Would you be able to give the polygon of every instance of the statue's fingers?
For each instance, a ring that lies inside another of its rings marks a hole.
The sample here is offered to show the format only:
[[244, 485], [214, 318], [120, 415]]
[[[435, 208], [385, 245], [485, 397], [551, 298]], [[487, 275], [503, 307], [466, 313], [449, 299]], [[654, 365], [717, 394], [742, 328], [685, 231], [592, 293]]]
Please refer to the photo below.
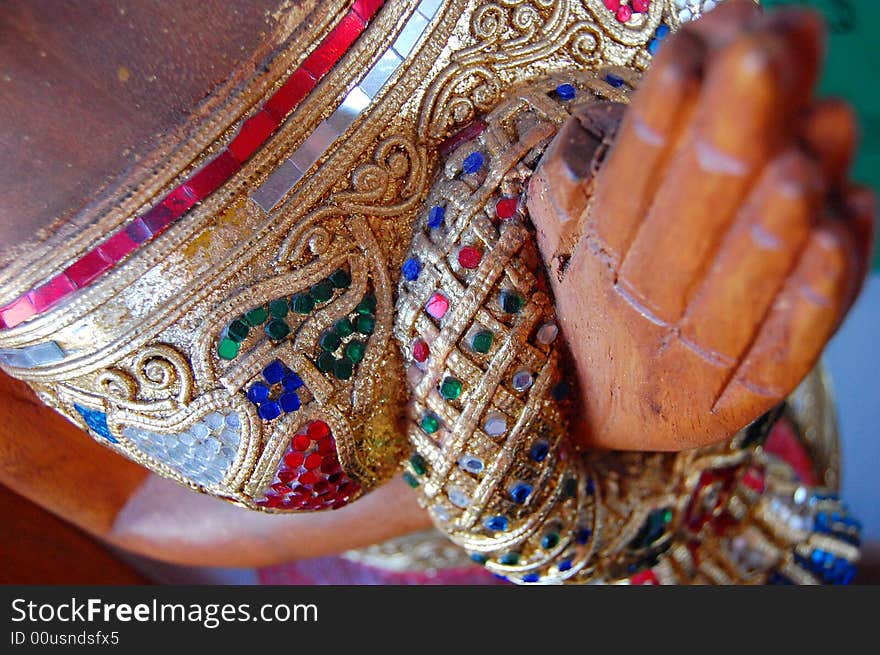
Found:
[[714, 50], [725, 46], [743, 31], [756, 23], [762, 15], [761, 8], [751, 0], [728, 0], [702, 16], [700, 20], [690, 21], [682, 27], [681, 32], [693, 34], [703, 40]]
[[613, 147], [596, 180], [593, 200], [582, 217], [578, 229], [585, 223], [587, 232], [597, 238], [615, 261], [625, 253], [653, 198], [666, 161], [690, 118], [699, 94], [703, 63], [708, 52], [701, 40], [689, 34], [675, 35], [659, 53], [652, 68], [637, 91], [624, 119]]
[[871, 264], [874, 253], [877, 203], [875, 194], [870, 188], [853, 184], [845, 193], [843, 198], [844, 208], [844, 222], [852, 234], [856, 252], [854, 265], [855, 269], [846, 304], [846, 310], [850, 307], [858, 295], [863, 285]]
[[669, 165], [655, 199], [629, 249], [619, 272], [623, 288], [663, 321], [672, 322], [680, 319], [688, 300], [706, 269], [722, 237], [764, 165], [785, 142], [815, 81], [817, 66], [804, 65], [810, 72], [792, 72], [792, 60], [815, 61], [821, 48], [820, 27], [807, 17], [801, 24], [780, 26], [767, 20], [761, 29], [741, 35], [711, 63], [686, 142]]
[[829, 187], [837, 189], [843, 188], [849, 172], [856, 148], [858, 137], [857, 123], [852, 109], [847, 103], [836, 99], [825, 99], [817, 102], [807, 113], [801, 133], [803, 143], [816, 157], [822, 164], [823, 173], [829, 181]]
[[745, 423], [753, 417], [735, 416], [742, 407], [766, 411], [791, 391], [814, 365], [826, 343], [833, 333], [846, 307], [846, 296], [854, 270], [852, 233], [839, 221], [826, 220], [812, 232], [801, 258], [773, 303], [753, 343], [726, 385], [722, 389], [712, 410], [723, 419]]
[[737, 361], [763, 320], [770, 305], [791, 271], [809, 235], [811, 226], [824, 202], [825, 188], [818, 163], [796, 146], [769, 164], [738, 214], [732, 227], [725, 235], [712, 265], [686, 310], [680, 328], [682, 338], [696, 347], [716, 355], [719, 360]]
[[649, 207], [670, 156], [676, 149], [692, 116], [703, 74], [704, 64], [714, 51], [724, 47], [760, 16], [760, 9], [752, 2], [730, 2], [709, 13], [703, 19], [688, 24], [666, 44], [655, 57], [652, 68], [634, 98], [610, 156], [598, 178], [593, 202], [583, 215], [577, 231], [582, 231], [584, 223], [588, 223], [590, 232], [597, 237], [615, 262], [626, 252]]

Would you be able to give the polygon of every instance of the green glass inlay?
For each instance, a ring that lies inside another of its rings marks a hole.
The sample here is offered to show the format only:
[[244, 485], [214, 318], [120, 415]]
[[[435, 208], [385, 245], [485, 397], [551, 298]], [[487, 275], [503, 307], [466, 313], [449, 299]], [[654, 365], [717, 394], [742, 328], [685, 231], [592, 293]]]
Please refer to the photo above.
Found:
[[340, 289], [348, 288], [351, 284], [351, 277], [349, 273], [343, 269], [339, 269], [329, 276], [330, 281], [335, 288]]
[[500, 302], [502, 309], [507, 313], [515, 313], [520, 311], [524, 303], [522, 296], [515, 292], [509, 291], [505, 291], [501, 293]]
[[264, 306], [259, 306], [248, 311], [245, 315], [245, 320], [253, 327], [258, 327], [268, 319], [268, 312]]
[[363, 314], [356, 317], [355, 325], [358, 332], [364, 335], [368, 335], [372, 334], [375, 328], [375, 319], [371, 316]]
[[354, 340], [346, 345], [344, 352], [345, 356], [353, 363], [357, 364], [364, 358], [366, 347], [364, 343], [358, 340]]
[[570, 477], [564, 480], [563, 485], [563, 496], [567, 498], [572, 498], [576, 495], [577, 489], [577, 479]]
[[337, 321], [334, 325], [334, 330], [342, 339], [350, 335], [354, 332], [354, 327], [351, 322], [348, 318], [344, 318]]
[[376, 300], [374, 295], [370, 294], [363, 298], [355, 310], [360, 314], [365, 314], [374, 315], [376, 310]]
[[474, 351], [484, 354], [488, 353], [491, 348], [493, 341], [493, 333], [488, 331], [480, 331], [475, 334], [472, 339], [472, 347]]
[[667, 526], [671, 521], [673, 516], [671, 508], [662, 508], [654, 511], [650, 513], [636, 536], [630, 543], [630, 547], [635, 549], [644, 548], [651, 546], [661, 539], [666, 532]]
[[410, 459], [410, 463], [413, 469], [417, 475], [424, 475], [427, 471], [427, 463], [423, 456], [415, 452]]
[[228, 338], [224, 338], [219, 342], [218, 349], [218, 355], [221, 359], [228, 360], [232, 360], [238, 355], [240, 347], [239, 343]]
[[541, 543], [542, 548], [547, 549], [551, 549], [558, 545], [559, 541], [559, 535], [555, 532], [551, 532], [543, 536]]
[[249, 327], [243, 319], [239, 318], [230, 323], [227, 332], [229, 338], [239, 343], [247, 337], [249, 332]]
[[406, 483], [413, 488], [417, 488], [419, 486], [419, 482], [417, 478], [408, 472], [404, 472], [402, 476]]
[[456, 399], [460, 396], [462, 389], [462, 382], [456, 378], [448, 376], [442, 380], [440, 387], [440, 393], [443, 398], [447, 400], [452, 400]]
[[287, 301], [284, 299], [277, 299], [269, 302], [269, 311], [274, 318], [283, 318], [287, 315], [289, 307]]
[[341, 341], [338, 335], [332, 331], [327, 331], [320, 337], [320, 347], [327, 352], [334, 352], [341, 346]]
[[333, 373], [335, 377], [341, 380], [346, 380], [350, 378], [353, 372], [353, 366], [351, 361], [345, 357], [335, 360]]
[[273, 319], [266, 325], [265, 330], [270, 339], [277, 341], [282, 339], [288, 336], [290, 332], [290, 328], [284, 320], [280, 319]]
[[335, 363], [335, 359], [333, 355], [327, 352], [322, 352], [317, 358], [315, 363], [319, 370], [324, 373], [331, 373], [334, 369]]
[[513, 566], [518, 564], [520, 559], [520, 554], [511, 552], [503, 555], [499, 560], [502, 565], [506, 565]]
[[310, 291], [312, 296], [316, 302], [325, 302], [332, 297], [334, 289], [333, 283], [329, 280], [324, 280], [313, 285]]
[[433, 414], [426, 414], [422, 417], [421, 426], [426, 433], [431, 434], [435, 433], [439, 428], [440, 424], [439, 419]]
[[314, 300], [309, 293], [303, 292], [305, 293], [299, 293], [293, 296], [291, 300], [291, 307], [295, 313], [308, 314], [314, 309]]

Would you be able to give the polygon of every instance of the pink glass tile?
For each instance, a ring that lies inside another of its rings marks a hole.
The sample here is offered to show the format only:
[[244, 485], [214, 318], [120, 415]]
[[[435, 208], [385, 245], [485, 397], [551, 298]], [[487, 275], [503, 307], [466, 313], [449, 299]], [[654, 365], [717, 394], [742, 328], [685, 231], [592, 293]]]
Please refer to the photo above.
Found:
[[37, 312], [30, 300], [27, 296], [23, 296], [3, 307], [0, 311], [0, 318], [7, 327], [13, 327], [25, 321], [34, 316]]
[[28, 294], [34, 307], [37, 312], [44, 312], [57, 304], [66, 297], [75, 291], [76, 287], [66, 274], [60, 273]]

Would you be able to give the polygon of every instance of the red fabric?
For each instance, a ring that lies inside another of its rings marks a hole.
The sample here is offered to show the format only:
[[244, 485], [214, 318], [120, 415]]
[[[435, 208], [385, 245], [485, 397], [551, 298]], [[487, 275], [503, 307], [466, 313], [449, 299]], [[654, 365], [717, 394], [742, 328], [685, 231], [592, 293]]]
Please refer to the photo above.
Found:
[[794, 428], [788, 420], [783, 417], [773, 427], [764, 447], [765, 451], [787, 462], [794, 470], [800, 481], [808, 485], [814, 486], [819, 484], [812, 461], [807, 450], [797, 435]]

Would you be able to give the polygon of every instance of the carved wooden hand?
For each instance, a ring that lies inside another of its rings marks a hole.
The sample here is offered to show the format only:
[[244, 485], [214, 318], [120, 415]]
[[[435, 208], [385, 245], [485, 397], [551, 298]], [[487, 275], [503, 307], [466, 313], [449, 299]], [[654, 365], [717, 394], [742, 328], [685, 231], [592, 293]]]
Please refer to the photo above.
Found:
[[785, 397], [807, 373], [850, 306], [864, 277], [871, 240], [875, 200], [869, 190], [852, 185], [847, 176], [856, 138], [853, 116], [842, 102], [812, 100], [822, 49], [822, 27], [815, 15], [797, 10], [763, 16], [749, 3], [730, 3], [684, 29], [664, 46], [625, 115], [614, 144], [594, 180], [590, 180], [585, 153], [593, 131], [613, 119], [613, 109], [605, 116], [581, 114], [564, 126], [531, 186], [529, 207], [551, 275], [561, 324], [577, 368], [584, 409], [578, 434], [586, 445], [613, 448], [673, 450], [716, 441], [745, 425]]

